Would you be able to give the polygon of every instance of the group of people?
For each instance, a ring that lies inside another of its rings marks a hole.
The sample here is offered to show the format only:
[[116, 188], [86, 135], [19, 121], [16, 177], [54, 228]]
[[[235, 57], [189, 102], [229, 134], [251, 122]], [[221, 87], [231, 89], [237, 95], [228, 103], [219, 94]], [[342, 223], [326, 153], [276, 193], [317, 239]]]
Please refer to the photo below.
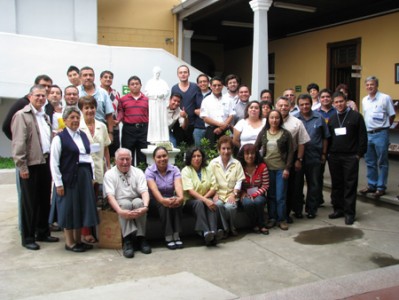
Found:
[[[368, 77], [365, 82], [368, 93], [362, 103], [365, 119], [357, 110], [356, 103], [348, 102], [347, 85], [340, 85], [335, 93], [311, 83], [308, 87], [308, 93], [299, 95], [297, 100], [294, 89], [287, 89], [274, 103], [271, 91], [263, 90], [258, 101], [250, 101], [250, 89], [235, 75], [228, 75], [224, 81], [218, 77], [209, 78], [204, 74], [199, 75], [195, 84], [189, 81], [189, 68], [184, 64], [177, 69], [178, 83], [172, 87], [167, 108], [167, 117], [170, 141], [177, 147], [183, 140], [191, 147], [185, 156], [185, 167], [181, 170], [168, 162], [168, 150], [162, 146], [156, 147], [153, 153], [154, 164], [146, 168], [145, 172], [134, 166], [146, 161], [140, 150], [148, 146], [149, 100], [137, 75], [128, 79], [129, 93], [122, 97], [112, 88], [113, 72], [105, 71], [100, 74], [101, 87], [94, 85], [94, 70], [90, 67], [70, 67], [67, 72], [71, 85], [65, 88], [63, 102], [61, 89], [46, 75], [38, 76], [28, 95], [15, 102], [4, 121], [3, 130], [12, 141], [14, 159], [17, 167], [22, 245], [31, 251], [40, 249], [38, 242], [58, 242], [58, 238], [51, 236], [49, 225], [55, 222], [64, 230], [66, 250], [76, 252], [88, 251], [96, 240], [93, 233], [99, 222], [96, 205], [99, 195], [104, 195], [119, 217], [123, 239], [123, 253], [125, 257], [133, 258], [135, 248], [148, 255], [152, 250], [145, 237], [147, 213], [156, 213], [162, 222], [166, 247], [171, 250], [183, 248], [184, 244], [180, 237], [182, 212], [187, 211], [195, 216], [195, 229], [209, 247], [230, 235], [237, 235], [236, 221], [237, 207], [242, 205], [248, 216], [253, 231], [267, 235], [274, 225], [285, 231], [292, 222], [291, 212], [297, 218], [316, 218], [318, 207], [324, 203], [322, 191], [325, 164], [328, 160], [332, 181], [331, 199], [334, 211], [328, 217], [332, 219], [344, 217], [347, 225], [354, 224], [355, 218], [359, 159], [366, 154], [368, 185], [361, 193], [374, 193], [377, 198], [385, 193], [388, 170], [388, 130], [395, 115], [391, 97], [378, 91], [378, 78]], [[217, 146], [219, 156], [207, 163], [207, 158], [200, 146], [204, 137]], [[305, 177], [307, 184], [307, 194], [303, 195]], [[111, 157], [115, 157], [115, 166], [111, 167]], [[221, 93], [225, 85], [228, 93]]]

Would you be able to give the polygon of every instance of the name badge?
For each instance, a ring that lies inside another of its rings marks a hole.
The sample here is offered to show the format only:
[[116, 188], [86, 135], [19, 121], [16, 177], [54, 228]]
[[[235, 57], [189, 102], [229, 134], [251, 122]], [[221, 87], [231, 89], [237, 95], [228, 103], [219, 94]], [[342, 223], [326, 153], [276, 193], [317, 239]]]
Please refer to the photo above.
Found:
[[336, 137], [337, 136], [346, 135], [347, 131], [346, 133], [346, 127], [342, 127], [340, 128], [336, 128], [334, 129]]
[[375, 112], [374, 114], [373, 112], [373, 117], [371, 117], [375, 120], [379, 121], [383, 121], [384, 119], [384, 113], [380, 112]]

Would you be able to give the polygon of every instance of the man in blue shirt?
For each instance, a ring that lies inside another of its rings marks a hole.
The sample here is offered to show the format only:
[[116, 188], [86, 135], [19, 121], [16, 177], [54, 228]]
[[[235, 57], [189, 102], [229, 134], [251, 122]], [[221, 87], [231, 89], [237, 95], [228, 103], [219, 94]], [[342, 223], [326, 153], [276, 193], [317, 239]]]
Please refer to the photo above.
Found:
[[[302, 166], [300, 172], [302, 173], [300, 182], [303, 191], [304, 179], [306, 176], [307, 186], [306, 205], [307, 217], [311, 219], [315, 218], [321, 197], [322, 197], [322, 182], [320, 179], [322, 175], [321, 171], [322, 167], [326, 160], [328, 141], [330, 134], [324, 118], [317, 112], [311, 110], [312, 104], [312, 97], [308, 94], [301, 94], [298, 98], [298, 106], [300, 111], [296, 116], [303, 123], [310, 138], [310, 140], [306, 145], [306, 150], [304, 154]], [[303, 205], [303, 201], [298, 201], [301, 206], [296, 209], [296, 213], [302, 213]]]

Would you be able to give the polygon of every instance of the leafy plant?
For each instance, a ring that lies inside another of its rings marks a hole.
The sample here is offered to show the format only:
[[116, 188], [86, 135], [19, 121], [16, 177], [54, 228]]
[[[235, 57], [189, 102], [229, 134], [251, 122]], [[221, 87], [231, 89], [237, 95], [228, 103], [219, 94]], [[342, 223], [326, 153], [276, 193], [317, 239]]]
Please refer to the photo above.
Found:
[[[219, 155], [217, 150], [216, 149], [216, 144], [211, 144], [209, 140], [206, 138], [202, 138], [201, 141], [200, 148], [204, 151], [207, 158], [208, 162]], [[184, 142], [183, 142], [179, 144], [178, 148], [181, 150], [179, 154], [177, 154], [175, 160], [175, 165], [181, 170], [184, 166], [185, 168], [185, 159], [187, 150], [191, 147]]]
[[1, 157], [0, 155], [0, 169], [11, 169], [15, 168], [15, 164], [12, 158], [8, 157]]

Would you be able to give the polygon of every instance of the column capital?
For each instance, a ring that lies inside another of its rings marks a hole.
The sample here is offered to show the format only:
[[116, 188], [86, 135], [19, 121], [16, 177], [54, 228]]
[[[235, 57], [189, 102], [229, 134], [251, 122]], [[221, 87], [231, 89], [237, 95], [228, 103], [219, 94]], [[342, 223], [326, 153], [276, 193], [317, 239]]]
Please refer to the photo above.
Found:
[[250, 6], [253, 11], [264, 10], [268, 11], [269, 9], [272, 4], [273, 0], [253, 0], [249, 2]]
[[183, 30], [183, 32], [184, 38], [188, 38], [191, 39], [193, 35], [194, 31], [192, 30]]

